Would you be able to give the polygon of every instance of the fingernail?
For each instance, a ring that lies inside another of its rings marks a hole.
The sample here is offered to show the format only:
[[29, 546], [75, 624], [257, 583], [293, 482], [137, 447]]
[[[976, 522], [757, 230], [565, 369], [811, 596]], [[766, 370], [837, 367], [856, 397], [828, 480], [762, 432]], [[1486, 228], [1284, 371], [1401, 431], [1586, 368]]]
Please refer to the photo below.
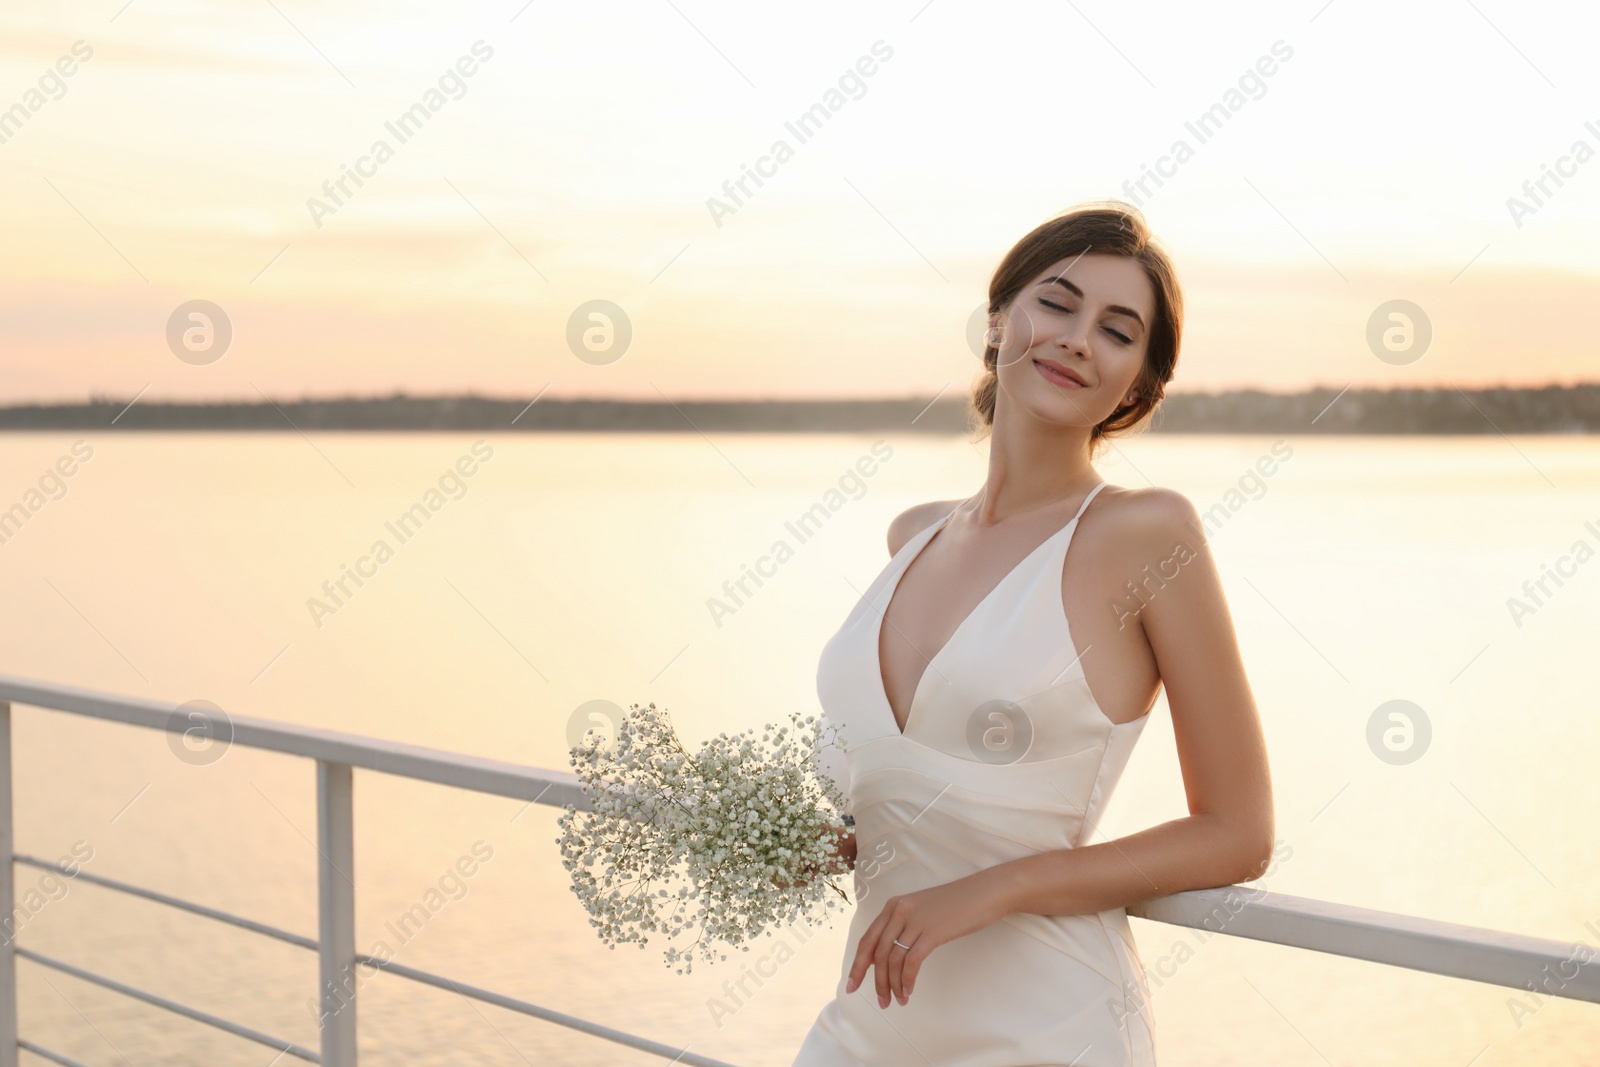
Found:
[[886, 996], [879, 996], [879, 1007], [886, 1009], [889, 1005], [889, 998]]
[[852, 976], [853, 977], [848, 978], [846, 984], [846, 992], [854, 992], [858, 986], [858, 980]]

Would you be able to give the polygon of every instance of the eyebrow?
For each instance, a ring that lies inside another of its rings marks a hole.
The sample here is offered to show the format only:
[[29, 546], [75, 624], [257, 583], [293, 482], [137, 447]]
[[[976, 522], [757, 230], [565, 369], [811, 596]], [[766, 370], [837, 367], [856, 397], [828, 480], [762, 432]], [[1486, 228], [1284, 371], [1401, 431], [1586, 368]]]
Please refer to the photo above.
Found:
[[[1058, 276], [1043, 280], [1040, 285], [1058, 284], [1064, 287], [1077, 297], [1083, 298], [1083, 291], [1076, 285], [1062, 276]], [[1120, 305], [1108, 305], [1108, 311], [1132, 318], [1143, 328], [1147, 328], [1141, 316], [1134, 309]]]

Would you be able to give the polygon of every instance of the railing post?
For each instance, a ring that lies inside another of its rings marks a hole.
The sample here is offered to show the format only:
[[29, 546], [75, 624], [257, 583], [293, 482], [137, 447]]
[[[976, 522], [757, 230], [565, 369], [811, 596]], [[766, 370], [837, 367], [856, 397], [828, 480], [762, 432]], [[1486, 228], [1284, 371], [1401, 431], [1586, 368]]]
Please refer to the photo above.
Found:
[[352, 769], [349, 764], [317, 759], [318, 817], [318, 879], [321, 1004], [321, 1063], [326, 1067], [355, 1067], [357, 1059], [355, 943], [354, 922]]
[[0, 872], [0, 932], [4, 935], [0, 948], [0, 1067], [18, 1067], [18, 1015], [15, 952], [16, 921], [14, 892], [14, 836], [12, 796], [11, 719], [9, 702], [0, 701], [0, 860], [5, 866]]

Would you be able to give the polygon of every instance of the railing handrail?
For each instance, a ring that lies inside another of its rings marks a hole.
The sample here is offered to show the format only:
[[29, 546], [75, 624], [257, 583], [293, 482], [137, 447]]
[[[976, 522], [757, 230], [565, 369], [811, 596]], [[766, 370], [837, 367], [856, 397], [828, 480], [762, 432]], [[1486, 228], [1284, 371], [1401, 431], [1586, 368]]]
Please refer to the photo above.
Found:
[[[560, 806], [571, 804], [588, 811], [588, 803], [575, 774], [434, 749], [366, 736], [227, 713], [235, 744], [322, 760], [484, 793]], [[0, 700], [180, 733], [174, 723], [183, 721], [177, 705], [0, 675]]]
[[1125, 911], [1132, 916], [1442, 975], [1600, 1004], [1600, 951], [1583, 945], [1240, 886], [1226, 887], [1186, 891], [1128, 906]]
[[[1126, 913], [1136, 917], [1572, 999], [1600, 1003], [1600, 971], [1595, 950], [1587, 946], [1237, 886], [1181, 892], [1129, 905]], [[333, 876], [340, 867], [328, 852], [349, 856], [350, 818], [349, 769], [354, 767], [514, 799], [591, 810], [577, 775], [354, 734], [225, 713], [230, 743], [315, 759], [318, 767], [321, 936], [324, 1005], [341, 1009], [335, 976], [349, 976], [355, 962], [377, 963], [353, 949], [353, 884]], [[5, 722], [0, 735], [0, 810], [0, 859], [14, 862], [11, 816], [9, 703], [14, 703], [179, 733], [192, 728], [183, 706], [0, 675], [0, 706]], [[17, 1046], [35, 1048], [16, 1036], [14, 957], [42, 959], [16, 947], [12, 936], [0, 948], [0, 1032], [0, 1067], [13, 1067]], [[670, 1047], [488, 991], [472, 989], [483, 999], [660, 1054], [670, 1054]], [[324, 1036], [322, 1063], [354, 1063], [354, 992], [349, 1009]], [[98, 883], [243, 926], [259, 924], [108, 879]], [[457, 983], [418, 971], [406, 977], [461, 989]], [[11, 914], [10, 876], [0, 880], [0, 905]], [[46, 865], [28, 856], [21, 862]], [[286, 936], [311, 946], [310, 939]]]

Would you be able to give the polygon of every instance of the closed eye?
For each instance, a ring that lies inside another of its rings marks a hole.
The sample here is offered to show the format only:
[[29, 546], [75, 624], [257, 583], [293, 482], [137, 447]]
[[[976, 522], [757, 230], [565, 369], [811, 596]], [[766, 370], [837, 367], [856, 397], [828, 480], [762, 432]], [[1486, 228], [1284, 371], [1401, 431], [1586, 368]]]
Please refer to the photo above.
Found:
[[[1117, 339], [1122, 344], [1126, 345], [1132, 343], [1132, 339], [1119, 332], [1108, 327], [1102, 327], [1106, 332]], [[1039, 303], [1044, 306], [1069, 314], [1074, 313], [1062, 306], [1040, 298]]]

